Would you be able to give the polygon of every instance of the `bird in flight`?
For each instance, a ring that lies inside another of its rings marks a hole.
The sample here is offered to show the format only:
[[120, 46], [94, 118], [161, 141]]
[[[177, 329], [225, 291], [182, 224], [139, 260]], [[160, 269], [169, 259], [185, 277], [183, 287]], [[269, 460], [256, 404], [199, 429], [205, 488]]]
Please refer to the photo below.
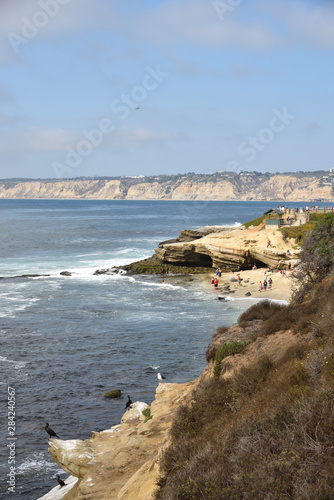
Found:
[[160, 373], [158, 373], [157, 376], [157, 378], [161, 381], [166, 379], [166, 377], [165, 377]]
[[53, 431], [54, 430], [50, 428], [48, 423], [44, 423], [45, 427], [45, 429], [49, 435], [51, 437], [49, 438], [56, 437], [59, 439], [60, 439], [58, 435]]

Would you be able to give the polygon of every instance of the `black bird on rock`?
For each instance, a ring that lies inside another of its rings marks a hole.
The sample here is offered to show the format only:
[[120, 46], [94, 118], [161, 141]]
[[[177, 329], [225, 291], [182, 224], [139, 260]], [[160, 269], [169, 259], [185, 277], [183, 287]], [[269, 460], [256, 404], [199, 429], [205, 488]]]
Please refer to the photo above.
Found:
[[58, 483], [59, 483], [60, 487], [61, 488], [67, 484], [62, 480], [58, 474], [56, 475], [57, 479]]
[[132, 402], [129, 395], [126, 397], [128, 397], [128, 401], [126, 403], [125, 409], [129, 409], [131, 406]]
[[44, 423], [45, 427], [45, 429], [49, 435], [51, 437], [49, 438], [56, 437], [59, 439], [60, 439], [58, 435], [53, 431], [54, 430], [50, 428], [48, 423]]

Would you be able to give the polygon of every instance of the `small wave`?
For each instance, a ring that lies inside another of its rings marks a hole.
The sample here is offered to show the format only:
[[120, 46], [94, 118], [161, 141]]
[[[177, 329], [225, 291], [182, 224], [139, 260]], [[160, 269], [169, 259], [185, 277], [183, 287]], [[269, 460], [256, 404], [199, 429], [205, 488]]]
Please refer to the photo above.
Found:
[[158, 365], [151, 365], [145, 368], [146, 373], [147, 372], [153, 372], [159, 369], [161, 367]]
[[12, 360], [10, 360], [6, 357], [0, 356], [0, 362], [14, 363], [14, 369], [19, 369], [24, 368], [27, 364], [29, 362], [24, 362]]
[[36, 471], [55, 471], [59, 470], [59, 466], [53, 462], [46, 460], [42, 453], [36, 453], [31, 456], [31, 458], [27, 458], [24, 462], [17, 467], [18, 474], [24, 474]]
[[169, 283], [154, 283], [150, 282], [140, 281], [141, 285], [147, 286], [167, 288], [174, 289], [179, 289], [183, 290], [184, 288], [178, 285], [173, 285]]
[[24, 305], [11, 308], [4, 308], [4, 311], [0, 313], [0, 317], [15, 317], [15, 313], [17, 313], [23, 311], [31, 305], [30, 303]]

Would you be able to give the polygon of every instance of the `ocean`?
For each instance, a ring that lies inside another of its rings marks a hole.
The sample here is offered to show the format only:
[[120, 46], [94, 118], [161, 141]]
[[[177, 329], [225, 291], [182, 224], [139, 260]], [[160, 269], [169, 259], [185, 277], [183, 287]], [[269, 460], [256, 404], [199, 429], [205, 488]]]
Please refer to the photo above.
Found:
[[[51, 200], [0, 200], [1, 267], [0, 272], [0, 351], [1, 393], [1, 475], [0, 496], [29, 500], [35, 500], [57, 485], [55, 474], [67, 476], [51, 459], [48, 450], [48, 436], [42, 424], [47, 421], [62, 439], [88, 439], [94, 431], [106, 429], [120, 422], [128, 393], [133, 401], [152, 402], [158, 382], [156, 375], [160, 370], [169, 382], [185, 382], [198, 377], [206, 365], [205, 352], [216, 327], [232, 325], [241, 312], [251, 305], [252, 299], [218, 301], [210, 288], [205, 288], [197, 276], [169, 276], [165, 285], [160, 276], [95, 275], [95, 271], [129, 263], [152, 255], [159, 242], [176, 237], [182, 229], [206, 225], [235, 226], [259, 216], [280, 202], [121, 201]], [[8, 425], [8, 400], [8, 386], [15, 391], [15, 415], [9, 414], [9, 424], [15, 421], [15, 435], [8, 434], [14, 427]], [[115, 388], [122, 390], [122, 398], [110, 400], [101, 397], [105, 392]], [[11, 461], [15, 470], [15, 493], [8, 492]], [[50, 275], [37, 277], [16, 277], [28, 274]], [[70, 271], [73, 276], [61, 276], [61, 271]], [[295, 203], [284, 203], [294, 208]]]

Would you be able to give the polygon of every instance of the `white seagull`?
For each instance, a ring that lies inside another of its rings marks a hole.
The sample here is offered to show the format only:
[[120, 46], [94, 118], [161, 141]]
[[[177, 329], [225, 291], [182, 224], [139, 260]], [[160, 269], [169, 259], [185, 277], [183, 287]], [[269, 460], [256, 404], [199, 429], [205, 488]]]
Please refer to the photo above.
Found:
[[166, 379], [166, 377], [165, 377], [160, 373], [158, 373], [157, 376], [157, 378], [161, 381]]

